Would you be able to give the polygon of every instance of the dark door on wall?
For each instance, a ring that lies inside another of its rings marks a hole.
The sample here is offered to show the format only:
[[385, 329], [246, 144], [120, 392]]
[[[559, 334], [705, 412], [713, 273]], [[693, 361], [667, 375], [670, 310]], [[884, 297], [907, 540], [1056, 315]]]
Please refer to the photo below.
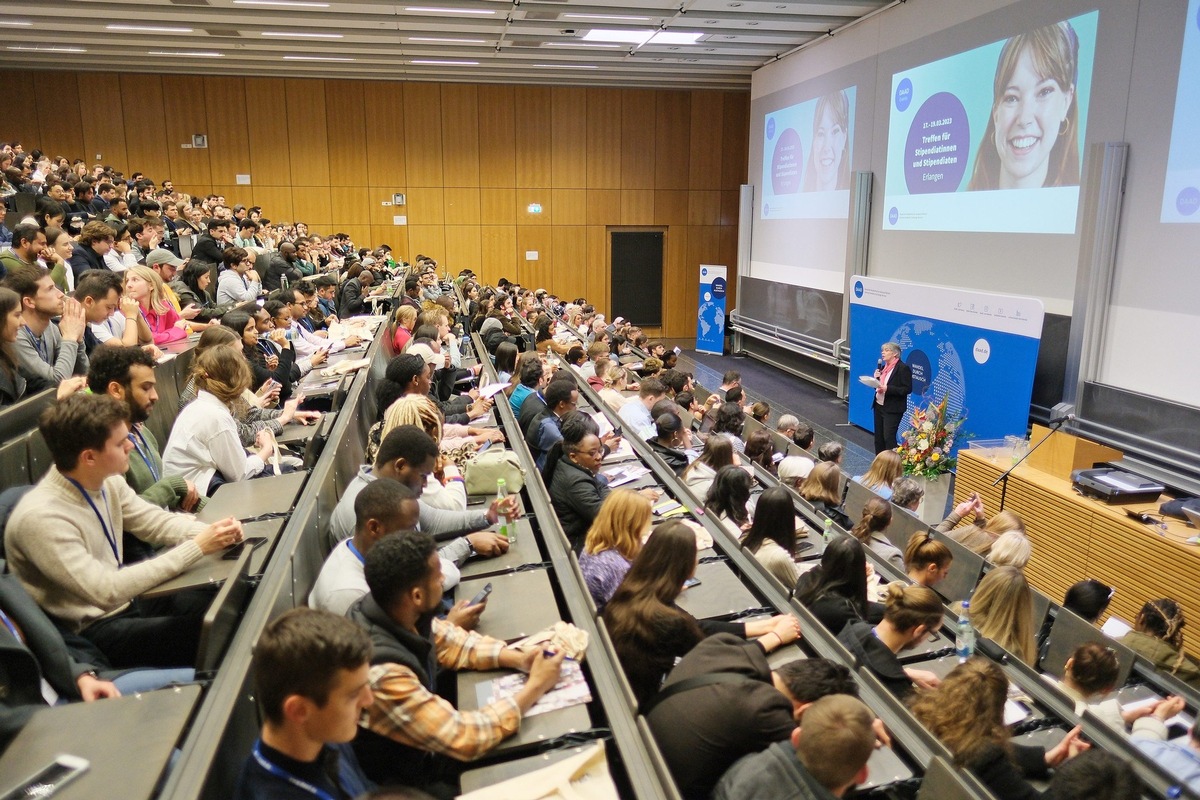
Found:
[[610, 231], [611, 318], [623, 317], [642, 327], [660, 327], [662, 323], [662, 282], [664, 233], [660, 231]]

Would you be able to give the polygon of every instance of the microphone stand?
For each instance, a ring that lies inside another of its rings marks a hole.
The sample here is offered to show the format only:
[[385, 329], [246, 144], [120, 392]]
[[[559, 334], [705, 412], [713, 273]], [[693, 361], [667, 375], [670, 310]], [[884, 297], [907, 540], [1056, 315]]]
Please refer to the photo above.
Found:
[[1069, 420], [1065, 418], [1051, 423], [1049, 431], [1038, 443], [1028, 450], [1024, 456], [1014, 463], [995, 480], [992, 485], [994, 487], [999, 484], [1003, 483], [999, 507], [999, 512], [1004, 509], [1008, 479], [1011, 473], [1056, 432]]

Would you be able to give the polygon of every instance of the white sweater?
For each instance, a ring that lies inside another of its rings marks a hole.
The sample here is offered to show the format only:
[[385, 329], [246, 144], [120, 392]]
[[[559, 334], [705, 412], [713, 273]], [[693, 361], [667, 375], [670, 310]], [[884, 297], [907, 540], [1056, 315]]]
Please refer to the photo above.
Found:
[[261, 471], [265, 465], [260, 456], [248, 454], [239, 438], [235, 421], [228, 407], [212, 394], [202, 390], [198, 394], [196, 400], [184, 407], [176, 418], [163, 453], [163, 470], [165, 475], [179, 475], [192, 482], [201, 495], [207, 495], [210, 482], [218, 470], [228, 482], [243, 480]]

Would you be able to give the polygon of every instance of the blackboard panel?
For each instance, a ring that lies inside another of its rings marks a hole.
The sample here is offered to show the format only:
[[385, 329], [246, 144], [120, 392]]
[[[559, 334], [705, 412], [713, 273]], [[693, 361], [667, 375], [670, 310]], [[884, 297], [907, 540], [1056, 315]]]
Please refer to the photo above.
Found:
[[647, 231], [628, 232], [612, 231], [611, 236], [611, 278], [612, 318], [623, 317], [642, 327], [657, 327], [662, 325], [662, 281], [664, 234], [660, 231]]

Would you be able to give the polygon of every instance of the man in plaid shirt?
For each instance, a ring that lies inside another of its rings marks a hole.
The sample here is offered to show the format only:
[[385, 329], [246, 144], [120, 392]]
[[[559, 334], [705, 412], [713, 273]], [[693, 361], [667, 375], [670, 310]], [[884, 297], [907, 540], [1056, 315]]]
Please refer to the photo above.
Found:
[[[369, 678], [375, 700], [368, 708], [354, 747], [367, 774], [378, 782], [420, 787], [440, 797], [457, 795], [457, 769], [455, 763], [476, 759], [518, 730], [522, 714], [557, 683], [564, 653], [546, 654], [539, 648], [528, 652], [506, 647], [502, 641], [466, 631], [433, 615], [442, 598], [442, 572], [434, 540], [423, 532], [405, 532], [388, 536], [376, 543], [365, 559], [365, 577], [371, 592], [351, 607], [348, 616], [368, 631], [375, 649]], [[439, 670], [518, 668], [530, 676], [516, 696], [496, 701], [476, 711], [460, 711], [438, 694]]]

